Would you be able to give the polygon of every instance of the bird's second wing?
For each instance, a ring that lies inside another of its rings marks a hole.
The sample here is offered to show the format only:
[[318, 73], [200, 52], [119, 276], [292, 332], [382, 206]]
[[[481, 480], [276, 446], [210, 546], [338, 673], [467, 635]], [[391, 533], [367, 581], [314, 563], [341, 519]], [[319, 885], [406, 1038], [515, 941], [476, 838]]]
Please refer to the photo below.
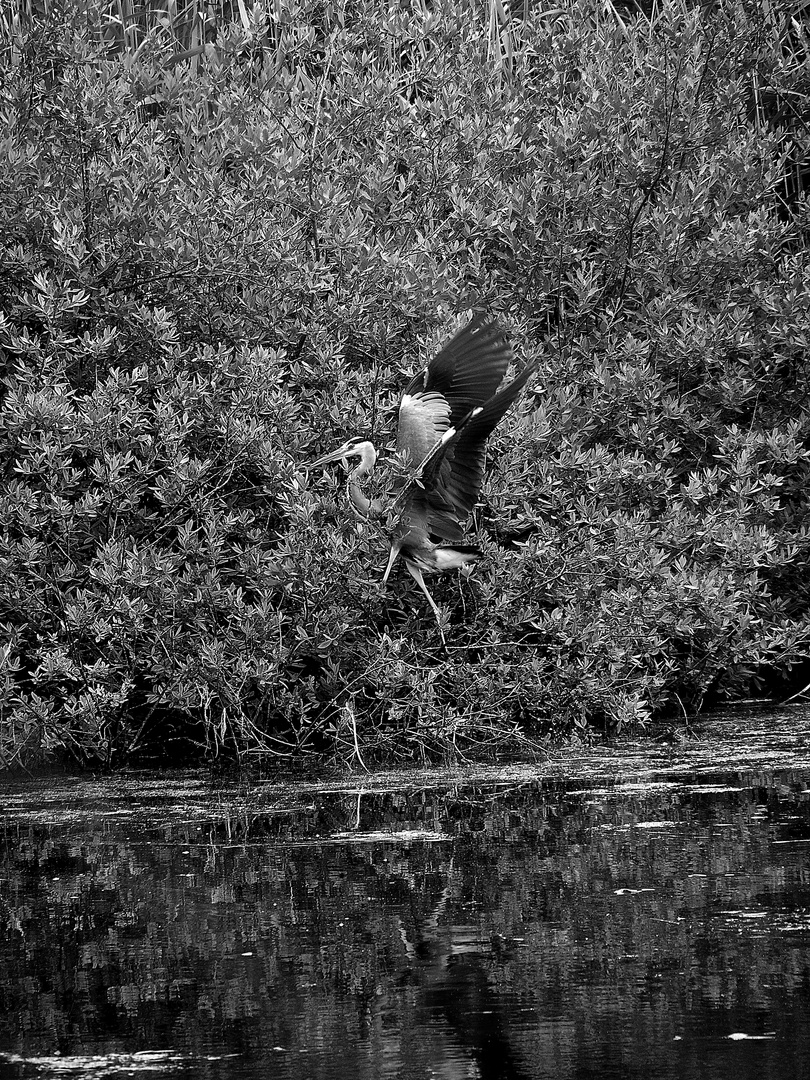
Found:
[[505, 413], [517, 398], [537, 366], [531, 363], [513, 380], [481, 406], [474, 408], [453, 428], [448, 428], [423, 460], [419, 478], [411, 482], [396, 501], [402, 506], [401, 521], [411, 527], [421, 527], [427, 533], [451, 542], [460, 542], [463, 535], [462, 525], [471, 512], [479, 496], [485, 474], [486, 454], [486, 441]]
[[431, 361], [424, 375], [424, 391], [441, 393], [450, 405], [450, 424], [457, 425], [471, 409], [482, 405], [492, 397], [503, 379], [512, 359], [512, 352], [498, 323], [487, 319], [485, 315], [477, 315], [448, 342]]
[[453, 337], [431, 361], [426, 370], [415, 376], [405, 390], [400, 406], [397, 449], [404, 459], [415, 465], [422, 462], [450, 426], [458, 424], [474, 408], [482, 405], [494, 395], [503, 378], [512, 359], [512, 352], [498, 324], [478, 315]]

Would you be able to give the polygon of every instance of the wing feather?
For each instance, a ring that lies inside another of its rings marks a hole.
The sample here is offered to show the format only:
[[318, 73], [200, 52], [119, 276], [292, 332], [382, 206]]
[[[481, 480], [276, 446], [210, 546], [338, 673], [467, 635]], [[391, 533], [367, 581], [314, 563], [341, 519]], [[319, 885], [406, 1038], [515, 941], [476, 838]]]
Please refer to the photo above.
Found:
[[441, 394], [433, 392], [410, 393], [406, 392], [400, 402], [397, 441], [397, 450], [404, 459], [414, 466], [422, 462], [450, 426], [450, 407], [447, 401]]
[[426, 370], [414, 377], [406, 389], [400, 405], [397, 441], [397, 451], [415, 466], [423, 461], [450, 426], [455, 426], [474, 408], [481, 406], [494, 394], [504, 377], [513, 355], [498, 324], [480, 314], [457, 333], [431, 361]]
[[424, 459], [419, 479], [411, 482], [403, 492], [399, 500], [403, 506], [401, 522], [411, 530], [417, 528], [444, 541], [460, 542], [463, 536], [462, 526], [478, 500], [483, 482], [486, 462], [486, 440], [518, 396], [536, 369], [536, 365], [530, 364], [513, 380], [481, 406], [474, 407], [453, 429], [449, 428]]
[[424, 375], [424, 391], [441, 393], [450, 405], [450, 424], [455, 425], [473, 408], [482, 405], [494, 394], [504, 377], [512, 358], [512, 352], [497, 322], [487, 320], [485, 315], [477, 315], [467, 326], [458, 331], [431, 361]]

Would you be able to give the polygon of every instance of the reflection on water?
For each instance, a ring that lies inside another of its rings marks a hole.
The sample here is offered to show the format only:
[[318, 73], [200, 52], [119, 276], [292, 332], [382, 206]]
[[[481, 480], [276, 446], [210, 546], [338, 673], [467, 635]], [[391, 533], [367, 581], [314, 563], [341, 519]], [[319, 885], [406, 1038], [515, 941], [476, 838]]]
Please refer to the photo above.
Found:
[[716, 1078], [810, 1078], [810, 767], [789, 770], [684, 776], [654, 784], [480, 783], [379, 793], [216, 788], [201, 777], [186, 777], [180, 785], [143, 777], [96, 786], [74, 781], [6, 783], [0, 792], [3, 833], [0, 956], [0, 1076], [363, 1078]]

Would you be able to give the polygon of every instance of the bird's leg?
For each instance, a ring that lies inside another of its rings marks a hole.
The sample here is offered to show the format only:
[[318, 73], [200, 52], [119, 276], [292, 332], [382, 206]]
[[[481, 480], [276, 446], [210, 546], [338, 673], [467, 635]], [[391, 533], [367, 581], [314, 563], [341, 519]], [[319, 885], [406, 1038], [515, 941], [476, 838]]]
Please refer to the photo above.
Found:
[[436, 619], [437, 625], [443, 645], [446, 650], [446, 642], [443, 630], [441, 624], [441, 612], [431, 595], [426, 585], [421, 571], [419, 567], [406, 560], [406, 565], [407, 569], [427, 599]]
[[400, 551], [400, 545], [395, 542], [393, 542], [390, 549], [388, 562], [384, 574], [382, 581], [384, 585], [386, 583], [392, 568]]

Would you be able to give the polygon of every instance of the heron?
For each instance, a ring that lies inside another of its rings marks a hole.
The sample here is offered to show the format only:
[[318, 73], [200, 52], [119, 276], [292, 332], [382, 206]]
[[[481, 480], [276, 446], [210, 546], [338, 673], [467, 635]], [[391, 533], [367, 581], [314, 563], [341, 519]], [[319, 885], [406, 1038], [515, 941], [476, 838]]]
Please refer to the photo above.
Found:
[[[479, 497], [485, 475], [487, 439], [519, 395], [537, 366], [529, 363], [515, 378], [501, 386], [514, 355], [498, 323], [479, 315], [457, 333], [406, 386], [399, 407], [396, 453], [410, 472], [390, 509], [393, 527], [389, 557], [382, 580], [385, 584], [399, 555], [425, 597], [435, 617], [444, 644], [441, 613], [425, 583], [424, 575], [468, 567], [482, 556], [479, 547], [464, 544], [464, 526]], [[367, 520], [382, 515], [382, 507], [364, 493], [360, 481], [372, 475], [379, 457], [373, 442], [355, 436], [311, 464], [312, 469], [340, 461], [348, 471], [349, 459], [360, 458], [347, 477], [347, 495], [359, 520]]]

